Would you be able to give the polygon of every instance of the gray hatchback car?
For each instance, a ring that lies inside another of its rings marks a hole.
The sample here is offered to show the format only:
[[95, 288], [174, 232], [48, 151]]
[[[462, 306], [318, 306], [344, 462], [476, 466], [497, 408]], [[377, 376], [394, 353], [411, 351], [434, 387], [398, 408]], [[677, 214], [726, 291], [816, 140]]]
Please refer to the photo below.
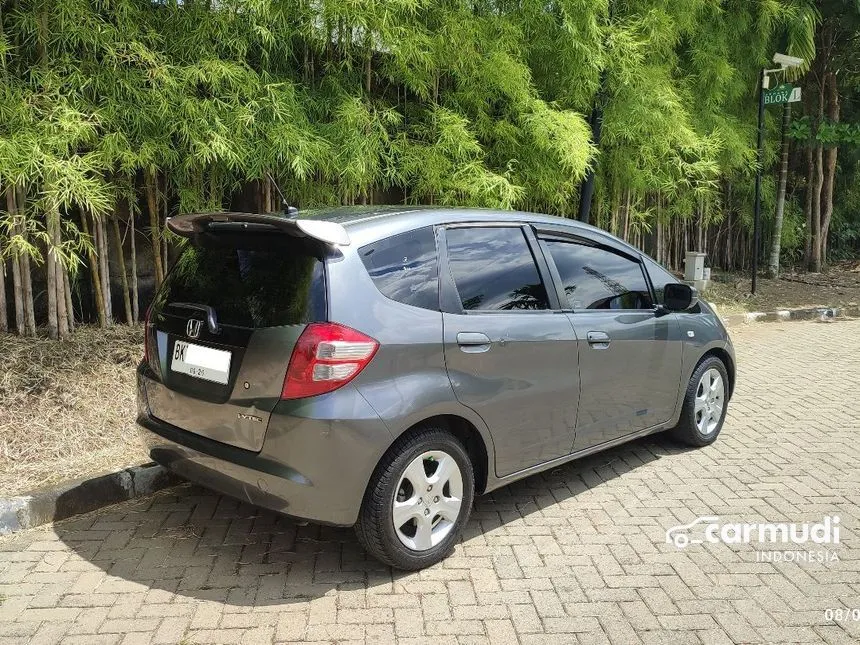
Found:
[[358, 539], [374, 557], [399, 569], [418, 569], [438, 562], [452, 549], [469, 517], [474, 496], [571, 460], [652, 433], [670, 429], [679, 440], [701, 447], [716, 440], [735, 381], [734, 351], [727, 332], [711, 308], [648, 256], [601, 230], [569, 220], [530, 213], [467, 209], [386, 207], [373, 209], [348, 208], [291, 217], [242, 213], [195, 214], [170, 218], [168, 227], [189, 241], [157, 293], [147, 316], [145, 356], [138, 369], [138, 419], [152, 459], [191, 480], [261, 507], [320, 523], [355, 527]]

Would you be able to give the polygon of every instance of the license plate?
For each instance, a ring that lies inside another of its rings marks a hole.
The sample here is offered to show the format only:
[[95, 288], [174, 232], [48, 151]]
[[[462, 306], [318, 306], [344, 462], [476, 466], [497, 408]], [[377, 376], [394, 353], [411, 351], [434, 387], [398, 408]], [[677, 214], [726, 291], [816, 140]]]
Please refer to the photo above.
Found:
[[172, 371], [182, 373], [205, 380], [221, 384], [227, 384], [228, 380], [231, 358], [231, 352], [206, 347], [182, 341], [175, 341], [171, 364]]

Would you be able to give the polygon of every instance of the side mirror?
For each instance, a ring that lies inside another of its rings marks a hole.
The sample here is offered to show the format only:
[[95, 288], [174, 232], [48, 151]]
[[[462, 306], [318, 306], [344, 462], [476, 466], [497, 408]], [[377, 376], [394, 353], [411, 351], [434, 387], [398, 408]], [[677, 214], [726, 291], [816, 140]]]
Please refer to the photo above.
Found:
[[664, 288], [664, 307], [670, 311], [685, 311], [695, 306], [698, 302], [698, 297], [696, 289], [684, 283], [667, 283]]

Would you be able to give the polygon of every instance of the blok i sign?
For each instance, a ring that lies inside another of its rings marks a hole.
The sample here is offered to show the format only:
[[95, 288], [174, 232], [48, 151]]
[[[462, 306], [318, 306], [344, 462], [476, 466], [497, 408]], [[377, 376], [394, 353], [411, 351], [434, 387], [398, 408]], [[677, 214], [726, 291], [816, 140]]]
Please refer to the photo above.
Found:
[[772, 89], [764, 91], [764, 101], [765, 105], [780, 104], [796, 102], [801, 101], [801, 88], [792, 86], [784, 83]]

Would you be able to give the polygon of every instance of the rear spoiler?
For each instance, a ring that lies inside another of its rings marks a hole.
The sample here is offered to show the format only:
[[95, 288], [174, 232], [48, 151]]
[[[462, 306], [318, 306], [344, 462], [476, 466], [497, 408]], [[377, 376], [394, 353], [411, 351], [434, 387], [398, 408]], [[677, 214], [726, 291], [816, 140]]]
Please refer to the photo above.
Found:
[[331, 245], [348, 246], [351, 242], [347, 231], [341, 224], [324, 220], [289, 218], [281, 215], [234, 212], [216, 212], [179, 215], [167, 219], [167, 226], [169, 230], [183, 237], [188, 237], [208, 231], [211, 224], [233, 223], [259, 229], [269, 227], [297, 236], [311, 238]]

